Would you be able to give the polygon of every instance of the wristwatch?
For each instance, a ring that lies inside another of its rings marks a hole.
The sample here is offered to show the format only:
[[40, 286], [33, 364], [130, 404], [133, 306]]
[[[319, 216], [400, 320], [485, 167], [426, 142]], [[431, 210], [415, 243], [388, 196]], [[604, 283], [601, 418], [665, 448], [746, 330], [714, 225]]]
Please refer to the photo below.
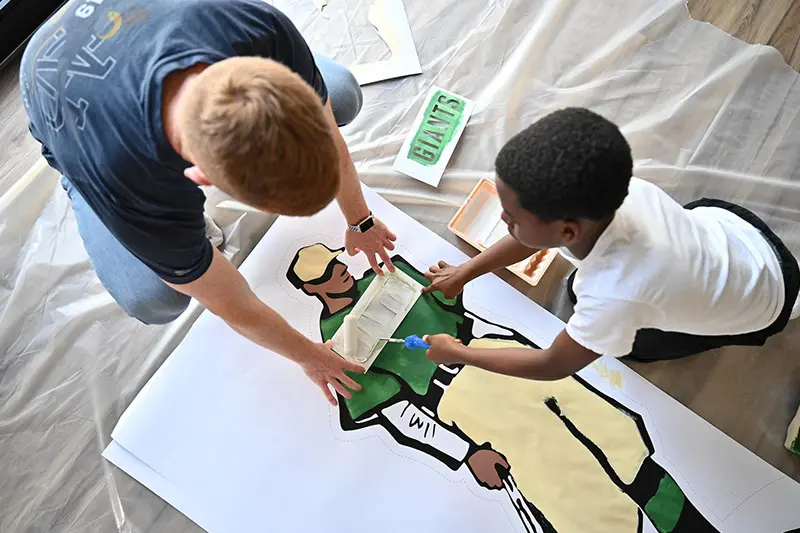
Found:
[[348, 224], [349, 230], [355, 232], [359, 233], [363, 233], [371, 229], [374, 225], [374, 218], [371, 211], [368, 216], [363, 220], [355, 225]]

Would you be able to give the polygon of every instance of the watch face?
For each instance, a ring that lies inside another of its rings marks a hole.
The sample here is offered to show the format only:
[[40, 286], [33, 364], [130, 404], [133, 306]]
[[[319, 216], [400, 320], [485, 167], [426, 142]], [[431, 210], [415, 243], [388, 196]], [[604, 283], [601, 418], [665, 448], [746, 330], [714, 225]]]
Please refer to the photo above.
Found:
[[373, 227], [374, 225], [374, 219], [371, 217], [366, 220], [360, 225], [360, 230], [362, 233], [367, 231]]

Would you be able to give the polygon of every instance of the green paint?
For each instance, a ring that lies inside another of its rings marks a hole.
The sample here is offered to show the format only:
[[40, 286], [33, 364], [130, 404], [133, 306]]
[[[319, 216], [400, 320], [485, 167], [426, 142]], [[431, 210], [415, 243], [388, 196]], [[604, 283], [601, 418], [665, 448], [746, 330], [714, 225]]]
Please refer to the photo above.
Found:
[[660, 533], [671, 533], [677, 524], [681, 514], [685, 501], [685, 497], [682, 491], [675, 481], [666, 473], [659, 484], [657, 492], [647, 503], [644, 510], [647, 515]]
[[800, 433], [799, 433], [797, 438], [793, 441], [790, 449], [794, 454], [800, 455]]
[[407, 158], [425, 166], [435, 166], [439, 161], [444, 150], [451, 141], [462, 120], [466, 104], [463, 99], [443, 91], [437, 91], [429, 101], [424, 114], [424, 118], [414, 136], [411, 143]]
[[[353, 398], [344, 400], [351, 417], [355, 420], [374, 407], [390, 399], [400, 391], [400, 382], [406, 382], [415, 393], [422, 395], [426, 394], [437, 366], [434, 362], [427, 359], [423, 350], [409, 350], [398, 344], [388, 344], [373, 363], [367, 374], [348, 374], [357, 382], [362, 385], [362, 390], [353, 394]], [[424, 294], [419, 299], [393, 335], [400, 338], [413, 334], [423, 335], [445, 333], [455, 336], [459, 326], [464, 320], [462, 316], [445, 309], [438, 302], [454, 306], [456, 299], [446, 300], [439, 292], [434, 295]], [[324, 341], [331, 339], [342, 323], [344, 318], [352, 308], [348, 308], [339, 312], [321, 322], [322, 337]], [[428, 284], [423, 275], [404, 262], [396, 260], [394, 263], [396, 267], [424, 285]], [[356, 284], [359, 295], [363, 294], [376, 275], [370, 271]], [[381, 369], [391, 374], [376, 372], [372, 369]]]

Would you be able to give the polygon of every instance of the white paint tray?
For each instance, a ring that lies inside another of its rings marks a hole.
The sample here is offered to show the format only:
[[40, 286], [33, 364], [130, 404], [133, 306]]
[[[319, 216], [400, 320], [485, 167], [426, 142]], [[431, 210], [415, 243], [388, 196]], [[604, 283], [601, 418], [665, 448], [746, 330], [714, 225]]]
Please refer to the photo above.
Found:
[[346, 350], [344, 323], [332, 337], [334, 351], [342, 357], [368, 369], [386, 345], [386, 341], [380, 340], [391, 337], [421, 295], [422, 285], [399, 269], [374, 278], [364, 293], [348, 315], [356, 319], [353, 343], [358, 347], [354, 350]]
[[[453, 217], [448, 225], [448, 229], [456, 235], [477, 249], [483, 251], [508, 234], [506, 225], [501, 219], [502, 208], [494, 182], [486, 178], [482, 178], [474, 188], [466, 200]], [[534, 286], [538, 284], [544, 274], [558, 253], [558, 249], [543, 249], [524, 260], [508, 267], [510, 271], [528, 283]]]

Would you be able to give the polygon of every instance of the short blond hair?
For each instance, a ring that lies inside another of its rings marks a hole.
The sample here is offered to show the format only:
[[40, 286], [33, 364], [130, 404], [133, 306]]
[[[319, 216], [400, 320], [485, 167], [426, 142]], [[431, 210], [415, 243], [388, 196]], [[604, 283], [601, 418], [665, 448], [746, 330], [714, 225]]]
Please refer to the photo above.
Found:
[[340, 179], [340, 158], [325, 111], [318, 94], [294, 72], [272, 60], [254, 57], [239, 57], [223, 60], [208, 67], [194, 79], [178, 112], [182, 148], [212, 183], [235, 198], [258, 209], [291, 216], [309, 216], [319, 211], [332, 201], [338, 190]]

